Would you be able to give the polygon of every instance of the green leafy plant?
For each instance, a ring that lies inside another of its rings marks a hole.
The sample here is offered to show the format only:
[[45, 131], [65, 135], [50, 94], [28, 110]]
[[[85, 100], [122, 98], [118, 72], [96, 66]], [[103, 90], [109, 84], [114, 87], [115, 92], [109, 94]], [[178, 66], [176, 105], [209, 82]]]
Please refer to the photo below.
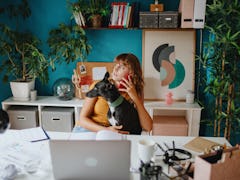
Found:
[[13, 28], [4, 23], [0, 23], [0, 54], [2, 61], [1, 67], [0, 68], [0, 72], [4, 73], [3, 80], [4, 82], [8, 82], [10, 78], [14, 77], [19, 81], [23, 81], [23, 82], [37, 78], [42, 82], [45, 83], [48, 81], [48, 67], [50, 63], [40, 49], [41, 41], [35, 36], [31, 32], [25, 31], [20, 31], [19, 28], [21, 26], [19, 23], [20, 18], [26, 19], [31, 15], [31, 11], [28, 5], [28, 0], [23, 0], [20, 4], [11, 5], [11, 4], [1, 8], [1, 13], [6, 14], [10, 17], [14, 23], [15, 21], [15, 27]]
[[61, 64], [62, 62], [66, 62], [68, 64], [77, 60], [85, 61], [86, 60], [86, 56], [89, 54], [91, 47], [88, 43], [86, 35], [84, 30], [80, 27], [76, 25], [67, 25], [63, 23], [61, 23], [58, 28], [52, 29], [49, 33], [48, 43], [50, 48], [49, 56], [51, 60], [52, 64], [52, 65], [55, 69], [54, 62]]
[[110, 8], [109, 4], [107, 0], [90, 0], [88, 8], [86, 10], [86, 14], [89, 14], [89, 19], [90, 19], [95, 15], [99, 15], [103, 17], [108, 16], [110, 13]]
[[230, 138], [239, 132], [240, 118], [240, 75], [239, 71], [240, 65], [240, 4], [238, 0], [207, 0], [206, 19], [206, 26], [205, 26], [209, 33], [209, 40], [204, 45], [204, 55], [200, 58], [202, 67], [207, 75], [202, 76], [206, 78], [203, 82], [205, 83], [205, 93], [211, 100], [204, 101], [206, 102], [205, 110], [212, 117], [209, 117], [210, 124], [212, 124], [214, 128], [214, 136], [223, 136], [230, 140]]
[[[90, 1], [82, 0], [78, 0], [78, 1], [74, 3], [68, 2], [70, 9], [70, 11], [74, 14], [81, 12], [84, 17], [84, 18], [88, 20], [88, 23], [92, 23], [92, 21], [97, 19], [97, 21], [103, 21], [105, 19], [105, 21], [110, 14], [110, 5], [108, 1], [106, 0], [88, 0]], [[101, 26], [101, 23], [98, 25]]]

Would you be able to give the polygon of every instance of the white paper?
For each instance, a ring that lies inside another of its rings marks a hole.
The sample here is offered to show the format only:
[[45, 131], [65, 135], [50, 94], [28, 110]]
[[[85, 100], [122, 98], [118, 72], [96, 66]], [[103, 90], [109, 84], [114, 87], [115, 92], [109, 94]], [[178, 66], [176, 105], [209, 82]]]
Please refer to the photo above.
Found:
[[121, 140], [126, 139], [126, 135], [121, 134], [106, 130], [102, 130], [96, 133], [94, 132], [86, 132], [76, 133], [72, 133], [69, 139], [72, 140]]
[[95, 67], [93, 68], [92, 69], [92, 76], [93, 80], [99, 80], [103, 79], [104, 76], [107, 70], [106, 67]]
[[23, 140], [32, 142], [42, 140], [46, 140], [50, 138], [45, 134], [44, 130], [40, 127], [36, 127], [36, 128], [23, 129], [18, 131], [19, 138], [21, 138]]

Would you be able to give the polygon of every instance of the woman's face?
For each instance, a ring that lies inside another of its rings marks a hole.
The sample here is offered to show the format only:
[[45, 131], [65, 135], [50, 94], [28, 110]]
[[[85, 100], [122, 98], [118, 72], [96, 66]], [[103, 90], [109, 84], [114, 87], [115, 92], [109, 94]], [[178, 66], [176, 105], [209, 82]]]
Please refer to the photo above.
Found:
[[113, 69], [112, 75], [112, 79], [115, 81], [119, 81], [122, 80], [123, 77], [126, 77], [127, 73], [128, 75], [130, 71], [128, 67], [128, 66], [125, 65], [120, 61], [116, 63]]

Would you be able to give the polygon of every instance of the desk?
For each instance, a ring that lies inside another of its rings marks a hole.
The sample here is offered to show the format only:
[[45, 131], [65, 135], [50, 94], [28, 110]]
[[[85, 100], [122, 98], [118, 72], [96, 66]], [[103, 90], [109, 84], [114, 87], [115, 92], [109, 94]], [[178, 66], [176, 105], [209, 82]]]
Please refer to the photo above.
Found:
[[[27, 173], [23, 173], [16, 178], [16, 179], [20, 180], [38, 180], [42, 179], [53, 180], [52, 168], [51, 166], [49, 146], [48, 147], [49, 140], [44, 140], [46, 141], [41, 141], [33, 143], [29, 143], [27, 144], [32, 151], [37, 151], [38, 155], [41, 159], [41, 162], [40, 167], [36, 173], [31, 174]], [[194, 138], [194, 137], [187, 137], [159, 136], [137, 135], [127, 135], [127, 139], [131, 141], [131, 167], [136, 168], [138, 168], [139, 164], [139, 162], [137, 152], [137, 142], [141, 139], [152, 139], [157, 142], [161, 144], [165, 142], [166, 143], [170, 145], [174, 139], [177, 148], [180, 148], [185, 144]], [[5, 149], [7, 145], [11, 143], [18, 142], [19, 140], [15, 136], [13, 140], [13, 137], [11, 135], [11, 130], [9, 130], [4, 134], [0, 134], [0, 152], [4, 152], [4, 147]], [[70, 135], [70, 133], [58, 132], [48, 132], [49, 135], [51, 139], [69, 139]], [[220, 138], [207, 137], [207, 139], [217, 142], [221, 144], [225, 143], [229, 146], [231, 146], [228, 141], [224, 138], [218, 137]], [[132, 180], [136, 180], [140, 179], [139, 174], [133, 173], [132, 172], [131, 177]], [[0, 158], [4, 156], [5, 155], [1, 153]], [[195, 152], [193, 155], [197, 155]]]

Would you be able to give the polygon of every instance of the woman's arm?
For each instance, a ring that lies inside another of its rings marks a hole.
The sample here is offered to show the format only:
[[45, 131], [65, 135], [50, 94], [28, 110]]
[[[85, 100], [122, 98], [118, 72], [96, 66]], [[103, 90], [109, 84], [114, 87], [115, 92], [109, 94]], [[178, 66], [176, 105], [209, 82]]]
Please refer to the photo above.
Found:
[[143, 129], [149, 132], [152, 130], [152, 126], [153, 122], [152, 119], [149, 114], [145, 108], [142, 99], [141, 101], [138, 96], [134, 98], [133, 101], [135, 105], [138, 112], [139, 117], [141, 126]]
[[85, 97], [83, 106], [80, 113], [80, 120], [78, 120], [77, 124], [84, 128], [89, 130], [92, 131], [96, 132], [102, 130], [107, 130], [107, 129], [115, 132], [119, 132], [119, 130], [123, 127], [121, 126], [114, 126], [106, 127], [98, 124], [93, 120], [91, 118], [97, 98], [91, 98]]
[[127, 92], [130, 97], [134, 103], [138, 112], [139, 117], [141, 126], [143, 129], [149, 132], [152, 130], [152, 126], [153, 122], [152, 119], [147, 111], [144, 106], [143, 101], [138, 95], [134, 86], [131, 81], [130, 79], [129, 81], [125, 81], [125, 83], [121, 83], [126, 87], [124, 88], [119, 89], [119, 91], [122, 91]]

